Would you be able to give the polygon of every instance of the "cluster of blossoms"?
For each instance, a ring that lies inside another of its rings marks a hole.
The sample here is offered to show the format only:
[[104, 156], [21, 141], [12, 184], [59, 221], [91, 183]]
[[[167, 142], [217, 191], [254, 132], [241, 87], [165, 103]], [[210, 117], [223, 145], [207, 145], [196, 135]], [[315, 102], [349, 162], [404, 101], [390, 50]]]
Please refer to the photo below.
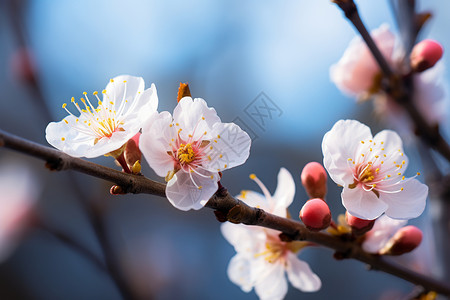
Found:
[[[443, 52], [441, 45], [431, 40], [425, 40], [417, 44], [412, 51], [410, 58], [405, 59], [404, 51], [400, 46], [400, 40], [389, 29], [388, 25], [384, 24], [377, 29], [372, 31], [371, 35], [375, 43], [386, 60], [391, 67], [402, 74], [410, 70], [413, 72], [414, 94], [413, 101], [430, 125], [435, 125], [445, 119], [445, 111], [444, 106], [447, 99], [447, 90], [443, 78], [443, 64], [438, 64], [434, 66], [441, 57]], [[407, 134], [410, 123], [405, 113], [382, 88], [382, 73], [368, 47], [360, 37], [355, 37], [350, 43], [340, 60], [330, 68], [330, 78], [342, 92], [360, 100], [374, 98], [375, 113], [397, 129], [401, 133]], [[405, 68], [404, 61], [410, 61], [410, 66]]]
[[46, 131], [46, 138], [51, 145], [72, 156], [89, 158], [105, 155], [113, 156], [126, 172], [140, 173], [139, 162], [141, 151], [152, 169], [160, 176], [165, 177], [167, 182], [166, 197], [178, 210], [201, 209], [217, 190], [220, 177], [219, 172], [244, 163], [249, 155], [251, 141], [249, 136], [234, 123], [222, 123], [215, 110], [209, 107], [203, 99], [186, 97], [180, 100], [174, 111], [173, 117], [169, 112], [157, 113], [158, 99], [154, 84], [148, 89], [144, 89], [144, 79], [137, 77], [122, 75], [111, 79], [103, 92], [103, 99], [99, 99], [98, 92], [93, 93], [98, 103], [95, 108], [85, 92], [81, 101], [83, 108], [74, 98], [70, 99], [81, 116], [76, 116], [67, 109], [67, 103], [62, 106], [70, 114], [59, 122], [53, 122], [48, 125]]
[[[60, 122], [50, 123], [45, 132], [49, 143], [70, 155], [80, 157], [113, 156], [126, 172], [140, 174], [141, 153], [156, 174], [166, 179], [166, 197], [178, 210], [201, 209], [217, 190], [222, 171], [244, 163], [248, 157], [251, 143], [250, 137], [234, 123], [222, 123], [214, 108], [209, 107], [203, 99], [187, 97], [181, 98], [172, 115], [168, 112], [157, 113], [158, 99], [155, 86], [145, 89], [143, 79], [131, 76], [118, 76], [109, 82], [100, 100], [97, 92], [92, 93], [99, 104], [95, 107], [85, 92], [81, 101], [83, 108], [72, 97], [72, 102], [81, 115], [76, 116], [63, 105], [69, 115]], [[310, 231], [320, 231], [328, 228], [330, 233], [337, 235], [351, 233], [359, 236], [365, 234], [364, 249], [371, 253], [397, 255], [413, 250], [421, 242], [421, 231], [414, 227], [402, 227], [408, 219], [419, 216], [424, 210], [428, 187], [414, 178], [406, 178], [404, 174], [409, 161], [404, 153], [400, 137], [394, 131], [384, 130], [373, 137], [368, 127], [355, 120], [340, 120], [324, 136], [322, 146], [325, 167], [332, 180], [343, 188], [341, 199], [348, 212], [344, 221], [341, 217], [338, 227], [331, 219], [331, 212], [325, 200], [327, 173], [321, 164], [313, 162], [305, 166], [301, 176], [302, 182], [310, 198], [301, 209], [299, 217]], [[260, 299], [281, 299], [286, 295], [288, 286], [285, 273], [293, 286], [301, 291], [312, 292], [320, 289], [321, 282], [318, 276], [312, 272], [308, 264], [297, 257], [299, 251], [307, 246], [309, 242], [287, 241], [280, 238], [280, 232], [263, 227], [224, 223], [221, 228], [224, 236], [234, 247], [237, 253], [230, 262], [228, 269], [229, 278], [244, 291], [248, 292], [254, 288]], [[267, 212], [284, 218], [289, 217], [287, 209], [294, 199], [295, 191], [295, 181], [286, 169], [282, 168], [278, 175], [278, 185], [273, 197], [255, 174], [250, 176], [261, 188], [263, 195], [252, 191], [244, 191], [236, 197], [249, 205], [263, 209]]]

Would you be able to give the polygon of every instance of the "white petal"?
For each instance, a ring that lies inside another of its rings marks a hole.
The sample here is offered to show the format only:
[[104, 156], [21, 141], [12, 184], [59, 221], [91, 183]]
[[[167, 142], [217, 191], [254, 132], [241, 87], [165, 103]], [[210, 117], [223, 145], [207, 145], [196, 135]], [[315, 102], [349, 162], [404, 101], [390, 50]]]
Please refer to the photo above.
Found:
[[120, 108], [119, 107], [123, 100], [128, 100], [130, 106], [134, 100], [138, 95], [139, 92], [143, 93], [145, 84], [143, 78], [127, 75], [121, 75], [113, 78], [113, 82], [109, 82], [105, 88], [106, 92], [103, 96], [103, 102], [115, 101], [116, 108]]
[[258, 296], [261, 300], [268, 300], [283, 299], [287, 293], [288, 288], [287, 281], [285, 277], [285, 270], [283, 264], [277, 262], [273, 263], [269, 263], [262, 259], [258, 260], [258, 267], [254, 266], [256, 265], [254, 262], [253, 267], [255, 271], [255, 276], [260, 276], [254, 278], [258, 280], [255, 285], [255, 291]]
[[[180, 169], [168, 183], [166, 189], [166, 196], [173, 206], [181, 210], [187, 211], [188, 210], [193, 209], [197, 210], [202, 208], [217, 190], [219, 177], [217, 173], [211, 173], [207, 171], [200, 171], [207, 177], [203, 177], [195, 173], [188, 174]], [[210, 176], [214, 176], [211, 180]], [[193, 179], [195, 183], [194, 185]]]
[[238, 253], [230, 261], [227, 271], [228, 276], [231, 281], [235, 284], [239, 286], [245, 292], [250, 292], [253, 287], [253, 284], [251, 280], [251, 261], [248, 257]]
[[374, 138], [374, 142], [380, 145], [382, 141], [383, 143], [384, 153], [386, 153], [387, 157], [385, 160], [385, 164], [388, 165], [391, 163], [395, 165], [393, 162], [401, 163], [404, 159], [405, 163], [402, 168], [406, 169], [408, 164], [408, 160], [407, 156], [403, 154], [403, 150], [402, 141], [399, 135], [395, 131], [389, 130], [384, 130], [376, 134]]
[[246, 254], [251, 256], [259, 250], [265, 243], [266, 235], [263, 229], [259, 227], [250, 226], [239, 224], [235, 224], [226, 222], [221, 225], [221, 231], [223, 235], [228, 242], [234, 246], [236, 252]]
[[172, 150], [171, 144], [173, 139], [176, 139], [176, 129], [169, 126], [172, 122], [172, 116], [167, 112], [161, 112], [161, 113], [150, 118], [143, 128], [139, 144], [140, 149], [151, 168], [160, 176], [163, 177], [167, 176], [167, 172], [174, 170], [174, 160], [167, 152]]
[[285, 168], [281, 168], [278, 174], [277, 183], [277, 187], [275, 192], [272, 198], [274, 203], [273, 202], [274, 207], [273, 214], [284, 217], [286, 217], [286, 211], [289, 206], [292, 202], [294, 198], [295, 194], [295, 183], [293, 178], [289, 171]]
[[247, 159], [249, 155], [251, 140], [248, 134], [237, 125], [233, 123], [215, 123], [212, 130], [213, 138], [206, 153], [211, 157], [211, 161], [203, 167], [213, 172], [221, 171], [227, 169], [243, 164]]
[[151, 87], [142, 92], [139, 92], [136, 99], [135, 99], [133, 104], [128, 109], [127, 113], [129, 114], [133, 113], [137, 113], [141, 122], [145, 122], [153, 113], [157, 111], [158, 103], [158, 99], [156, 87], [152, 83]]
[[375, 219], [385, 212], [388, 207], [388, 205], [376, 196], [377, 195], [373, 192], [364, 191], [359, 185], [355, 188], [351, 189], [344, 187], [341, 195], [343, 206], [354, 216], [363, 219], [371, 220]]
[[292, 285], [298, 289], [305, 292], [313, 292], [318, 291], [321, 287], [321, 281], [319, 277], [312, 271], [307, 263], [299, 259], [296, 255], [292, 253], [288, 253], [287, 262], [287, 272], [288, 278]]
[[348, 158], [355, 159], [357, 153], [361, 146], [361, 141], [372, 138], [372, 137], [369, 127], [355, 120], [341, 120], [336, 122], [330, 131], [325, 134], [322, 143], [322, 150], [324, 157], [324, 165], [333, 181], [338, 184], [344, 186], [353, 183], [353, 177], [352, 172], [348, 164]]
[[428, 187], [424, 184], [415, 179], [410, 179], [404, 183], [399, 185], [399, 187], [403, 187], [403, 191], [396, 193], [384, 193], [380, 195], [380, 198], [387, 203], [389, 207], [386, 211], [386, 215], [392, 218], [397, 219], [409, 219], [417, 217], [421, 215], [425, 208], [427, 195], [428, 195]]
[[268, 201], [265, 196], [257, 192], [252, 191], [250, 190], [246, 190], [245, 193], [245, 197], [242, 197], [242, 194], [237, 196], [239, 200], [241, 200], [250, 206], [259, 208], [263, 209], [267, 211], [270, 209], [270, 205]]
[[[118, 149], [122, 146], [133, 136], [140, 130], [138, 128], [133, 131], [129, 130], [116, 132], [109, 138], [105, 137], [99, 140], [95, 143], [96, 138], [94, 135], [86, 134], [76, 130], [62, 120], [63, 121], [49, 123], [46, 129], [46, 138], [49, 143], [56, 148], [74, 157], [83, 157], [92, 158], [104, 155], [110, 152]], [[65, 118], [70, 124], [75, 124], [76, 117], [70, 115]], [[79, 122], [82, 122], [81, 117]]]
[[178, 123], [181, 130], [180, 135], [183, 140], [187, 140], [189, 138], [189, 134], [193, 135], [195, 140], [206, 131], [209, 132], [214, 124], [221, 121], [214, 108], [208, 108], [206, 101], [200, 98], [193, 99], [189, 97], [184, 97], [179, 102], [177, 106], [175, 107], [173, 115], [175, 123]]

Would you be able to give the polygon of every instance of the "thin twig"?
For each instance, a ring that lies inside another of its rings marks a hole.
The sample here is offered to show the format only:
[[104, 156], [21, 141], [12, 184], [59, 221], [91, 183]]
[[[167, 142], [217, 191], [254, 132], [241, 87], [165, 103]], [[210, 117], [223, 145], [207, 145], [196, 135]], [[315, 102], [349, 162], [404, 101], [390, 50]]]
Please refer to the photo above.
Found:
[[[380, 270], [421, 286], [428, 290], [432, 290], [450, 297], [450, 287], [446, 284], [407, 269], [387, 261], [381, 257], [364, 252], [358, 244], [343, 240], [338, 237], [323, 233], [311, 232], [300, 222], [270, 214], [261, 209], [248, 206], [243, 202], [232, 197], [225, 188], [221, 188], [208, 202], [206, 207], [216, 210], [216, 215], [224, 216], [223, 221], [227, 220], [234, 223], [241, 223], [249, 225], [256, 225], [277, 230], [282, 232], [293, 239], [309, 241], [333, 249], [342, 254], [343, 257], [356, 259], [370, 265], [372, 269]], [[57, 150], [28, 141], [0, 130], [0, 145], [46, 161], [48, 166], [55, 170], [65, 170], [72, 169], [93, 176], [107, 180], [122, 187], [124, 191], [132, 193], [144, 193], [165, 197], [165, 185], [140, 176], [125, 173], [77, 158], [72, 157]]]

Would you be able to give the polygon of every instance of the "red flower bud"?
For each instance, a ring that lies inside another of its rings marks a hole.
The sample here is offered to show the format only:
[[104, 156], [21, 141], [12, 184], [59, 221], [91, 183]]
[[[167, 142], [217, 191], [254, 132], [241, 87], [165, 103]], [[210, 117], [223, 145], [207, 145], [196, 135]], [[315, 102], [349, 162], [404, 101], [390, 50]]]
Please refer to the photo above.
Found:
[[309, 162], [303, 169], [301, 175], [301, 179], [302, 183], [306, 190], [308, 194], [311, 198], [320, 198], [324, 199], [327, 191], [326, 183], [327, 181], [327, 174], [324, 168], [320, 163], [316, 162]]
[[[139, 131], [137, 134], [130, 139], [127, 143], [124, 153], [125, 160], [130, 169], [132, 169], [134, 165], [135, 166], [136, 162], [140, 162], [141, 160], [142, 154], [139, 148], [139, 139], [141, 134]], [[137, 173], [141, 172], [140, 171], [139, 169]], [[135, 174], [134, 170], [132, 170], [133, 172]]]
[[412, 51], [410, 56], [411, 64], [412, 69], [416, 72], [421, 72], [433, 67], [442, 56], [443, 54], [443, 47], [439, 43], [431, 39], [427, 39], [422, 41], [415, 45]]
[[318, 198], [314, 198], [316, 199], [311, 199], [306, 202], [302, 208], [300, 212], [300, 217], [303, 222], [307, 228], [313, 231], [319, 231], [326, 228], [330, 225], [331, 219], [331, 213], [329, 208], [326, 202]]
[[398, 230], [396, 233], [388, 242], [379, 252], [380, 255], [399, 255], [410, 252], [420, 245], [422, 238], [422, 231], [418, 228], [412, 225], [408, 225]]
[[352, 215], [347, 211], [345, 217], [347, 224], [352, 228], [352, 232], [356, 234], [357, 235], [362, 235], [372, 229], [375, 222], [375, 220], [366, 220], [358, 218]]

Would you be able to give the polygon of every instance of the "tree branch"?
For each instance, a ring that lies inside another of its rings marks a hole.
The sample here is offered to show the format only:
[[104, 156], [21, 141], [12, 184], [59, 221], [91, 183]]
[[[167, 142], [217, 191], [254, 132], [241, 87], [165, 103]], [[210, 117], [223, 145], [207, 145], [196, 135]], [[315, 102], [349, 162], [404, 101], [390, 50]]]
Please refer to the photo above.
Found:
[[[352, 258], [368, 264], [371, 268], [388, 273], [423, 287], [427, 290], [432, 290], [450, 297], [450, 287], [446, 284], [387, 261], [381, 257], [364, 252], [360, 246], [352, 242], [321, 232], [311, 232], [300, 222], [270, 214], [261, 209], [251, 207], [230, 195], [225, 188], [221, 187], [218, 191], [207, 203], [206, 207], [214, 209], [219, 220], [260, 226], [277, 230], [282, 232], [291, 239], [309, 241], [333, 249], [346, 258]], [[0, 145], [38, 158], [47, 162], [47, 166], [54, 170], [65, 170], [72, 169], [89, 175], [107, 180], [123, 188], [126, 193], [145, 193], [165, 197], [165, 184], [159, 183], [141, 176], [128, 174], [87, 161], [67, 155], [59, 151], [21, 138], [0, 130]]]

